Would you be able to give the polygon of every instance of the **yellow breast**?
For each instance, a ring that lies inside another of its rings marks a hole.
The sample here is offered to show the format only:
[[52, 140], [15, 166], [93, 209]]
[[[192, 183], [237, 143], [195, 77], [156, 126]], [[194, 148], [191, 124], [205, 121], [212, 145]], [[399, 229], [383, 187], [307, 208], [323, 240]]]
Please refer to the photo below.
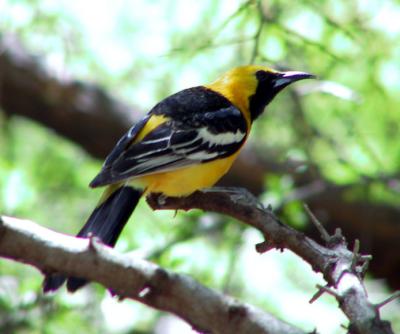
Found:
[[212, 186], [228, 171], [235, 159], [238, 153], [226, 158], [213, 161], [188, 167], [181, 168], [173, 171], [152, 174], [140, 177], [132, 181], [136, 184], [139, 183], [142, 187], [146, 188], [146, 193], [162, 193], [168, 196], [179, 197], [188, 195], [198, 190]]

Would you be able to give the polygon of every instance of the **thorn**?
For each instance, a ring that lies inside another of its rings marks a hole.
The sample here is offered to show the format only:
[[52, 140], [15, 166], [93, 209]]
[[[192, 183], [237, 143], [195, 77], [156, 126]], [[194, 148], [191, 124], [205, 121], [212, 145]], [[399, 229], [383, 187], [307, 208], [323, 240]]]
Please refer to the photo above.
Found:
[[318, 288], [324, 292], [329, 294], [335, 297], [336, 299], [340, 300], [342, 298], [336, 291], [332, 289], [327, 286], [322, 286], [318, 284], [317, 283], [317, 288]]
[[335, 230], [334, 237], [337, 238], [343, 238], [343, 236], [341, 228], [336, 228]]
[[366, 257], [368, 257], [368, 259], [364, 259], [364, 257], [363, 255], [362, 257], [360, 258], [364, 261], [362, 265], [360, 267], [359, 265], [358, 272], [363, 276], [364, 276], [368, 268], [370, 261], [371, 259], [372, 261], [372, 256], [368, 255], [370, 256], [365, 256]]
[[257, 243], [255, 246], [256, 251], [261, 254], [265, 253], [275, 248], [275, 246], [271, 243], [270, 243], [265, 240], [266, 241], [260, 242], [262, 243]]
[[400, 298], [400, 290], [399, 290], [397, 291], [396, 291], [388, 298], [381, 302], [377, 304], [375, 304], [375, 307], [378, 309], [382, 308], [382, 307], [391, 302], [395, 300], [396, 299]]
[[361, 255], [359, 256], [360, 260], [365, 261], [370, 261], [374, 258], [373, 257], [372, 255]]
[[304, 206], [305, 210], [310, 218], [311, 221], [320, 233], [322, 239], [327, 243], [331, 240], [331, 237], [327, 231], [313, 213], [312, 213], [307, 204], [302, 205]]
[[321, 290], [323, 289], [318, 289], [318, 290], [312, 297], [309, 301], [310, 304], [314, 303], [314, 302], [322, 296], [325, 291]]
[[[266, 211], [266, 209], [265, 205], [260, 201], [259, 200], [256, 206], [256, 208], [257, 208], [262, 211]], [[272, 207], [271, 210], [267, 210], [268, 211], [272, 212]]]
[[329, 242], [327, 246], [332, 249], [339, 245], [341, 245], [347, 248], [347, 243], [342, 233], [342, 231], [340, 228], [336, 228], [334, 233], [335, 234], [331, 236]]
[[127, 297], [123, 295], [117, 295], [118, 302], [120, 302], [124, 301]]
[[354, 243], [353, 249], [352, 254], [353, 252], [353, 255], [350, 268], [352, 272], [353, 272], [362, 277], [365, 273], [369, 265], [370, 260], [372, 260], [372, 256], [370, 255], [362, 255], [358, 252], [360, 252], [360, 242], [357, 238]]
[[367, 269], [371, 260], [373, 259], [373, 256], [371, 255], [360, 255], [360, 261], [364, 262], [363, 263], [362, 267], [360, 267], [364, 270], [360, 271], [364, 273]]
[[329, 285], [323, 286], [322, 286], [318, 284], [315, 286], [319, 289], [318, 290], [309, 301], [310, 304], [314, 303], [317, 299], [318, 299], [325, 293], [327, 293], [333, 296], [338, 299], [342, 297], [337, 293], [337, 292], [332, 289], [327, 286]]
[[360, 259], [360, 255], [359, 253], [360, 247], [360, 243], [359, 239], [356, 239], [354, 243], [353, 250], [353, 254], [350, 268], [352, 272], [355, 272], [356, 267]]
[[126, 299], [127, 297], [117, 292], [116, 290], [112, 289], [108, 289], [108, 290], [111, 295], [111, 297], [116, 297], [119, 302], [120, 302]]

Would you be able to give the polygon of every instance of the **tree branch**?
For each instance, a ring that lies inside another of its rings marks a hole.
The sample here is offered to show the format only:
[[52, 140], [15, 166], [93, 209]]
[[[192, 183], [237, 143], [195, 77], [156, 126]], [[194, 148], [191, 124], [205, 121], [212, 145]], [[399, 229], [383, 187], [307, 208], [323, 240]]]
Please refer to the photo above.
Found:
[[239, 189], [217, 190], [217, 188], [203, 191], [199, 191], [186, 198], [168, 198], [158, 195], [153, 195], [148, 198], [149, 205], [154, 209], [177, 209], [189, 210], [194, 208], [226, 214], [237, 219], [246, 224], [256, 228], [264, 235], [268, 247], [263, 249], [269, 249], [273, 247], [280, 249], [288, 248], [311, 265], [314, 271], [322, 273], [330, 288], [334, 293], [340, 307], [350, 321], [349, 332], [361, 334], [386, 334], [393, 333], [389, 322], [380, 320], [379, 308], [370, 302], [361, 277], [364, 273], [360, 272], [359, 268], [363, 268], [364, 260], [356, 259], [357, 267], [353, 258], [357, 255], [347, 249], [347, 244], [341, 235], [335, 234], [328, 243], [326, 248], [299, 232], [282, 223], [269, 209], [265, 209], [256, 204], [258, 200], [245, 190]]
[[[141, 112], [119, 101], [97, 85], [64, 77], [55, 77], [42, 65], [38, 58], [31, 55], [23, 48], [18, 39], [13, 35], [7, 34], [0, 38], [0, 106], [9, 115], [20, 115], [38, 122], [53, 129], [62, 136], [79, 143], [88, 152], [94, 156], [101, 158], [105, 157], [119, 138], [139, 116]], [[99, 132], [108, 136], [98, 136]]]
[[29, 264], [44, 272], [58, 272], [68, 275], [83, 277], [101, 284], [107, 287], [122, 298], [130, 298], [157, 309], [173, 313], [187, 321], [198, 331], [206, 333], [305, 334], [302, 330], [285, 323], [253, 306], [239, 302], [230, 297], [204, 286], [188, 276], [175, 273], [164, 269], [150, 262], [121, 254], [113, 249], [101, 244], [94, 238], [88, 240], [63, 235], [44, 228], [30, 221], [2, 216], [0, 220], [0, 256]]

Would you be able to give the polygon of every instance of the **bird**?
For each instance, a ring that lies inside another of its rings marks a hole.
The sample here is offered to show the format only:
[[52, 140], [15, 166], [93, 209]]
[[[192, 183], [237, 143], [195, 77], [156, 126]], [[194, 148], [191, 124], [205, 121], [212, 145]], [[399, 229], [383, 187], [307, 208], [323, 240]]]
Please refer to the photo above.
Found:
[[[246, 65], [233, 68], [222, 75], [212, 83], [185, 89], [167, 97], [157, 104], [138, 122], [131, 127], [120, 139], [107, 157], [99, 173], [90, 183], [90, 188], [106, 187], [97, 205], [77, 235], [80, 238], [95, 236], [104, 244], [114, 247], [119, 236], [141, 197], [154, 193], [160, 193], [165, 196], [180, 197], [188, 196], [197, 190], [212, 187], [230, 168], [241, 150], [249, 135], [252, 125], [277, 94], [289, 85], [299, 80], [315, 78], [311, 73], [293, 71], [278, 71], [263, 65]], [[67, 280], [67, 291], [74, 292], [89, 282], [85, 279], [77, 277], [67, 277], [58, 273], [46, 274], [43, 284], [44, 292], [57, 291]]]

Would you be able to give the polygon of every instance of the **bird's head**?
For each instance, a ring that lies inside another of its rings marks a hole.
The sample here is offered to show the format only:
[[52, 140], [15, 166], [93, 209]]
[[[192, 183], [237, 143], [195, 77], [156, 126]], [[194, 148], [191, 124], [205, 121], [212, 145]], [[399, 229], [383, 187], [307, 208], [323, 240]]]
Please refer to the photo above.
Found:
[[252, 122], [262, 113], [264, 109], [281, 90], [291, 84], [302, 79], [315, 78], [315, 76], [309, 73], [293, 71], [277, 71], [265, 66], [251, 65], [233, 68], [222, 76], [209, 87], [216, 88], [241, 108], [249, 110]]

